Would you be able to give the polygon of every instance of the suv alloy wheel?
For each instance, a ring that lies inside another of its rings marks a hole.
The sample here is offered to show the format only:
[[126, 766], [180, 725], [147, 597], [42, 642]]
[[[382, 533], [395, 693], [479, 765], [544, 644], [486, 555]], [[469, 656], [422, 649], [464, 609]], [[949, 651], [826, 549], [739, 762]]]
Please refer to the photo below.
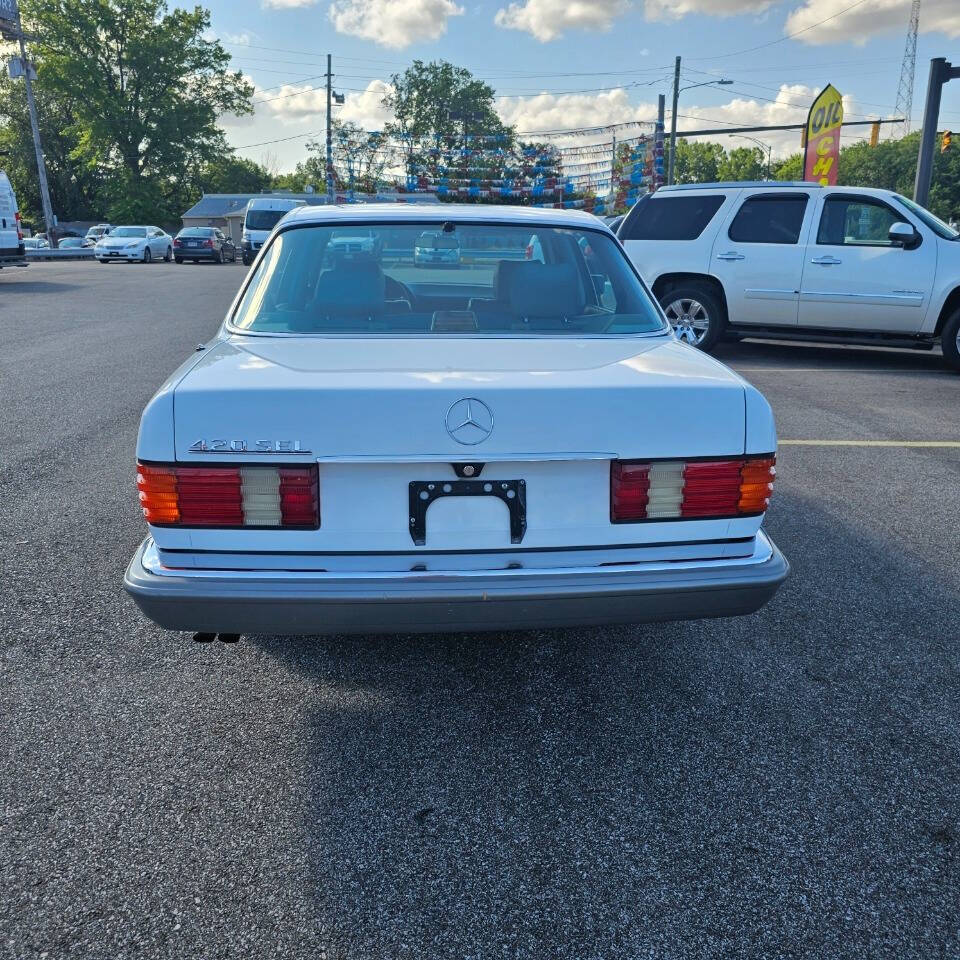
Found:
[[668, 290], [660, 299], [664, 312], [679, 340], [706, 351], [710, 350], [718, 341], [726, 324], [726, 320], [722, 306], [714, 293], [705, 287], [689, 286], [679, 286]]

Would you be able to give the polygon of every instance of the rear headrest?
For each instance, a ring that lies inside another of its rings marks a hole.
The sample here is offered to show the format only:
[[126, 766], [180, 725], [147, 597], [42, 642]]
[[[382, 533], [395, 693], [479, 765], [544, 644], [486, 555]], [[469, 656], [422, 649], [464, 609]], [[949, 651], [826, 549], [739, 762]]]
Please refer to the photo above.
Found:
[[495, 263], [492, 286], [494, 300], [505, 301], [509, 298], [509, 285], [511, 276], [519, 269], [526, 265], [527, 261], [509, 260], [499, 260]]
[[518, 269], [511, 270], [508, 276], [506, 298], [509, 302], [511, 311], [520, 317], [576, 316], [582, 314], [585, 301], [580, 282], [573, 264], [545, 264], [535, 261], [525, 261], [514, 264]]
[[371, 315], [383, 312], [385, 301], [385, 277], [377, 261], [359, 260], [345, 260], [320, 274], [316, 287], [315, 306], [320, 310], [330, 315], [356, 314], [361, 315]]

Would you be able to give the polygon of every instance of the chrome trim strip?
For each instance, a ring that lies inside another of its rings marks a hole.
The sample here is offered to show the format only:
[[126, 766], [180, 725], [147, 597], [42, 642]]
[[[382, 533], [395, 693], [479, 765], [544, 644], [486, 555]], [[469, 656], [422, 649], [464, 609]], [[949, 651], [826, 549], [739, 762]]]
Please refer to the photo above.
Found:
[[[562, 578], [568, 576], [634, 576], [639, 572], [649, 573], [690, 570], [722, 570], [753, 566], [767, 561], [774, 555], [772, 546], [762, 530], [757, 533], [752, 553], [745, 557], [690, 561], [652, 561], [626, 562], [622, 564], [547, 568], [522, 568], [444, 571], [388, 571], [354, 572], [243, 570], [168, 568], [162, 564], [154, 541], [149, 538], [143, 550], [142, 565], [146, 572], [159, 577], [202, 580], [255, 581], [270, 580], [331, 583], [353, 581], [412, 584], [442, 581], [460, 581], [468, 583], [474, 580], [492, 579], [516, 582], [528, 577], [545, 578]], [[510, 554], [505, 553], [506, 562]]]
[[747, 288], [745, 291], [745, 298], [750, 299], [759, 299], [785, 301], [797, 300], [800, 291], [789, 289], [772, 288], [768, 289], [762, 288]]
[[853, 301], [865, 304], [883, 304], [892, 302], [896, 304], [901, 304], [915, 306], [920, 306], [924, 299], [924, 294], [910, 295], [869, 293], [852, 293], [825, 291], [801, 291], [800, 298], [818, 302], [825, 300]]
[[491, 454], [478, 449], [475, 456], [467, 456], [467, 452], [459, 450], [449, 453], [405, 455], [351, 454], [321, 456], [316, 458], [318, 463], [473, 463], [479, 462], [485, 463], [578, 461], [583, 460], [597, 461], [617, 459], [617, 454], [610, 452], [504, 453]]

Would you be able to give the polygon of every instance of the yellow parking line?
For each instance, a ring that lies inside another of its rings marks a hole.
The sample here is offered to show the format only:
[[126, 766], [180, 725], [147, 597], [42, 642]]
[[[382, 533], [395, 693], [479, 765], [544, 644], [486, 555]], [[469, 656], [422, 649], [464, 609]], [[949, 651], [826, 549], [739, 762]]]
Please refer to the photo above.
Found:
[[837, 446], [860, 447], [925, 448], [960, 448], [960, 441], [913, 441], [891, 440], [830, 440], [808, 439], [781, 439], [777, 443], [782, 446], [790, 445], [799, 446]]

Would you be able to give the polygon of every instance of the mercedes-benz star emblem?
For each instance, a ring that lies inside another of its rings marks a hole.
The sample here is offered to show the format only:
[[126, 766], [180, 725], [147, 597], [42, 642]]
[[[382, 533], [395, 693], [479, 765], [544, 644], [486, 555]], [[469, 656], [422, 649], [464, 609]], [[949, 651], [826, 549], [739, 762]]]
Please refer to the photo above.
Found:
[[494, 420], [492, 412], [485, 403], [475, 398], [463, 398], [452, 404], [447, 413], [445, 423], [448, 434], [458, 443], [466, 445], [476, 445], [485, 440], [493, 432]]

